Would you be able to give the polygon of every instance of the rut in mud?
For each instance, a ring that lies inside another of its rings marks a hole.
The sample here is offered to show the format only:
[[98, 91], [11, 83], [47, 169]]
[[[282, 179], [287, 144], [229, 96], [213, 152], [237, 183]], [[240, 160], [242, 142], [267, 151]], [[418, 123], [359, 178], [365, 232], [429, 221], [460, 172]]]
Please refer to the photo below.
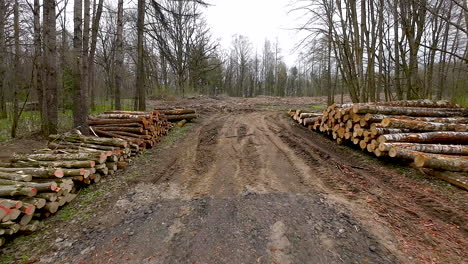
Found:
[[466, 205], [463, 201], [463, 194], [450, 202], [450, 197], [425, 187], [422, 183], [408, 178], [375, 162], [370, 162], [361, 154], [340, 146], [320, 135], [294, 125], [283, 113], [271, 111], [239, 112], [209, 115], [200, 121], [175, 148], [163, 150], [141, 171], [135, 186], [127, 189], [116, 202], [109, 201], [108, 210], [92, 220], [100, 227], [74, 235], [75, 242], [72, 247], [61, 248], [59, 253], [50, 259], [61, 262], [86, 263], [333, 263], [412, 263], [416, 261], [442, 263], [463, 263], [463, 249], [466, 245]]

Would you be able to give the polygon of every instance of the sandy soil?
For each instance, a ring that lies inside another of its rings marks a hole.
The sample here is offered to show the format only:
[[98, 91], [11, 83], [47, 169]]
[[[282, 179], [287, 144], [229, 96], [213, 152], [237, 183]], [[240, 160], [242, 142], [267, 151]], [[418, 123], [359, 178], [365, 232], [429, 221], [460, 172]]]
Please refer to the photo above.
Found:
[[[421, 176], [415, 171], [379, 161], [347, 146], [338, 146], [326, 137], [307, 130], [293, 123], [283, 111], [273, 110], [261, 100], [221, 99], [188, 99], [176, 103], [199, 108], [205, 114], [191, 126], [188, 134], [175, 142], [166, 142], [137, 161], [125, 173], [102, 183], [104, 195], [87, 202], [94, 210], [82, 206], [75, 218], [87, 218], [82, 221], [56, 221], [53, 230], [36, 237], [46, 246], [36, 250], [28, 250], [31, 262], [52, 263], [335, 263], [468, 263], [464, 250], [468, 245], [466, 193]], [[318, 99], [302, 99], [273, 103], [277, 107], [293, 107], [319, 103]], [[26, 250], [25, 244], [8, 247], [2, 253], [19, 255]], [[133, 179], [121, 185], [122, 180], [131, 174]], [[160, 107], [162, 102], [153, 102]]]

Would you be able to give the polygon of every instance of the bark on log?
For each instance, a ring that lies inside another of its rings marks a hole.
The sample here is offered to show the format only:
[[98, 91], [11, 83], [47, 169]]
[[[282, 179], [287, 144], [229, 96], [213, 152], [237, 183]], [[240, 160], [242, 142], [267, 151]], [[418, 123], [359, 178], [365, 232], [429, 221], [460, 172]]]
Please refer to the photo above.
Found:
[[468, 122], [468, 118], [466, 117], [416, 117], [408, 116], [394, 115], [372, 114], [369, 113], [365, 115], [364, 119], [369, 122], [372, 123], [380, 122], [386, 118], [402, 119], [418, 121], [431, 122], [442, 123], [446, 123], [467, 124]]
[[53, 140], [63, 140], [71, 142], [81, 142], [91, 144], [110, 146], [121, 147], [125, 148], [128, 144], [125, 140], [120, 139], [116, 138], [107, 138], [93, 137], [89, 137], [78, 135], [69, 135], [65, 136], [61, 135], [50, 135], [49, 138]]
[[99, 135], [111, 138], [115, 138], [117, 139], [124, 140], [127, 142], [129, 142], [134, 143], [139, 145], [143, 144], [143, 141], [138, 139], [128, 137], [119, 135], [108, 131], [102, 131], [98, 129], [93, 130]]
[[96, 163], [95, 161], [18, 161], [20, 162], [13, 163], [12, 166], [17, 167], [35, 167], [64, 168], [83, 168], [94, 167]]
[[390, 157], [402, 159], [410, 161], [413, 161], [416, 156], [419, 152], [414, 151], [400, 148], [392, 148], [388, 153]]
[[0, 185], [0, 197], [17, 196], [27, 196], [31, 197], [36, 195], [37, 194], [37, 190], [34, 188], [26, 187], [8, 186], [4, 186]]
[[5, 185], [15, 186], [20, 187], [26, 187], [35, 188], [37, 191], [42, 192], [47, 192], [54, 191], [58, 190], [58, 185], [54, 182], [43, 183], [29, 182], [24, 182], [1, 179], [0, 180], [0, 186]]
[[450, 171], [455, 171], [468, 172], [468, 156], [460, 156], [436, 154], [431, 154], [419, 152], [415, 157], [414, 162], [417, 167], [422, 167], [427, 168], [438, 169]]
[[393, 142], [403, 142], [426, 143], [445, 143], [449, 142], [454, 143], [468, 143], [468, 132], [429, 132], [425, 133], [407, 133], [393, 134], [381, 135], [378, 139], [378, 143]]
[[416, 100], [398, 101], [380, 102], [377, 104], [382, 105], [392, 106], [409, 107], [419, 107], [438, 108], [458, 108], [461, 106], [454, 104], [453, 104], [449, 101], [445, 100], [441, 100], [437, 101], [425, 99], [420, 99], [422, 100]]
[[429, 122], [411, 120], [397, 119], [391, 118], [387, 118], [382, 121], [382, 126], [388, 128], [392, 128], [409, 129], [415, 131], [449, 131], [464, 132], [468, 132], [468, 124], [441, 123]]
[[389, 151], [393, 148], [401, 148], [421, 152], [427, 153], [442, 154], [468, 155], [468, 146], [462, 145], [451, 145], [429, 144], [405, 143], [400, 143], [396, 142], [394, 143], [380, 143], [379, 148], [382, 151]]
[[305, 126], [311, 125], [315, 123], [315, 122], [321, 118], [322, 117], [315, 117], [311, 118], [307, 118], [303, 119], [302, 124]]
[[53, 168], [30, 168], [26, 167], [10, 168], [4, 168], [0, 167], [0, 172], [9, 173], [14, 173], [19, 174], [30, 175], [34, 178], [60, 178], [64, 176], [63, 172], [61, 169]]
[[95, 153], [77, 153], [73, 154], [14, 154], [11, 160], [15, 162], [22, 161], [86, 161], [93, 160], [99, 163], [102, 163], [106, 161], [108, 154], [106, 153], [99, 154]]
[[138, 117], [140, 118], [126, 119], [99, 119], [91, 120], [93, 119], [88, 120], [88, 124], [91, 126], [98, 125], [109, 125], [124, 124], [137, 123], [142, 124], [145, 128], [148, 127], [149, 123], [147, 119], [142, 117]]
[[371, 135], [373, 136], [377, 136], [387, 134], [405, 133], [409, 133], [410, 131], [409, 129], [405, 129], [387, 128], [381, 128], [373, 126], [373, 127], [370, 128]]
[[112, 119], [120, 119], [125, 120], [132, 119], [136, 120], [135, 119], [143, 120], [141, 119], [151, 119], [153, 118], [153, 114], [151, 113], [147, 113], [143, 115], [137, 114], [139, 115], [125, 114], [101, 114], [97, 115], [89, 116], [89, 120], [93, 120]]
[[54, 142], [50, 142], [48, 143], [48, 147], [52, 149], [68, 149], [85, 150], [90, 149], [106, 151], [115, 151], [115, 149], [120, 147], [107, 146], [92, 144], [82, 143], [74, 142], [76, 143], [68, 142], [63, 142], [63, 141], [59, 143]]
[[166, 117], [168, 121], [179, 121], [185, 119], [189, 120], [194, 119], [195, 119], [199, 116], [196, 114], [188, 114], [184, 115], [168, 115], [164, 116]]
[[468, 109], [464, 108], [431, 108], [409, 107], [402, 107], [382, 106], [367, 104], [355, 104], [353, 107], [353, 112], [357, 114], [365, 114], [369, 113], [373, 114], [396, 115], [420, 116], [435, 117], [451, 117], [455, 116], [468, 117]]
[[178, 115], [193, 114], [197, 112], [193, 109], [176, 109], [174, 110], [155, 110], [155, 112], [159, 112], [160, 114], [169, 115]]
[[10, 180], [15, 181], [28, 182], [32, 180], [32, 176], [31, 175], [17, 174], [13, 172], [8, 173], [6, 172], [0, 172], [0, 180]]
[[95, 172], [95, 169], [93, 168], [87, 168], [83, 169], [64, 169], [63, 172], [64, 176], [83, 176], [86, 178], [91, 174]]
[[117, 127], [119, 126], [110, 127], [92, 126], [93, 130], [109, 131], [111, 132], [115, 131], [128, 132], [134, 133], [141, 134], [145, 131], [142, 127]]

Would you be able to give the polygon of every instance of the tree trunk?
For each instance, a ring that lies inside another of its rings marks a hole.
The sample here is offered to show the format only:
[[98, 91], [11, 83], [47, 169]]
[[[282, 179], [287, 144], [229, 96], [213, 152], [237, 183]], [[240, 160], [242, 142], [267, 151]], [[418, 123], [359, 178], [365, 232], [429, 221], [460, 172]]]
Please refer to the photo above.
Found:
[[91, 43], [88, 61], [88, 88], [90, 92], [91, 96], [90, 95], [91, 107], [94, 111], [95, 108], [95, 88], [94, 86], [95, 82], [94, 78], [95, 74], [94, 69], [94, 62], [97, 40], [98, 33], [103, 6], [103, 0], [99, 0], [98, 4], [97, 9], [93, 18], [93, 22], [91, 32]]
[[19, 33], [20, 35], [19, 28], [19, 5], [18, 0], [15, 0], [14, 5], [14, 48], [14, 67], [13, 65], [14, 71], [14, 75], [12, 83], [13, 91], [13, 118], [11, 130], [11, 137], [14, 138], [16, 137], [17, 130], [19, 119], [18, 98], [18, 94], [20, 90], [20, 71], [19, 67], [20, 61], [20, 52]]
[[6, 101], [5, 94], [5, 64], [6, 66], [5, 57], [5, 31], [6, 11], [6, 7], [5, 0], [0, 0], [0, 119], [3, 119], [7, 117]]
[[74, 80], [73, 84], [74, 88], [74, 93], [75, 97], [73, 101], [73, 114], [74, 126], [79, 129], [83, 132], [86, 127], [86, 119], [87, 115], [83, 115], [84, 111], [82, 109], [84, 100], [86, 106], [86, 96], [83, 90], [86, 86], [83, 86], [82, 75], [82, 66], [83, 60], [82, 56], [83, 42], [83, 34], [82, 27], [83, 21], [82, 16], [83, 8], [83, 4], [82, 0], [74, 0], [74, 24], [73, 51], [73, 60], [74, 58], [73, 71]]
[[42, 59], [42, 49], [41, 32], [40, 9], [41, 5], [39, 0], [34, 0], [34, 5], [33, 9], [34, 19], [33, 26], [34, 24], [34, 51], [33, 78], [32, 83], [36, 92], [40, 111], [41, 115], [41, 131], [43, 135], [47, 134], [47, 130], [45, 126], [47, 121], [46, 120], [47, 112], [48, 108], [46, 106], [44, 99], [44, 88], [42, 80], [42, 68], [41, 63]]
[[115, 86], [115, 92], [114, 96], [115, 100], [115, 109], [120, 110], [122, 109], [121, 100], [121, 96], [123, 73], [124, 73], [123, 68], [124, 53], [123, 46], [123, 28], [124, 24], [123, 19], [123, 15], [124, 11], [123, 6], [123, 0], [119, 0], [118, 3], [117, 21], [116, 52], [116, 63]]
[[90, 35], [90, 0], [83, 0], [84, 13], [83, 26], [82, 54], [82, 59], [81, 64], [82, 68], [81, 85], [81, 96], [80, 100], [81, 106], [81, 118], [83, 122], [79, 128], [80, 131], [85, 135], [89, 135], [89, 131], [86, 120], [89, 110], [89, 86], [88, 88], [89, 80], [89, 57]]
[[58, 91], [57, 84], [58, 86], [56, 60], [57, 56], [56, 51], [56, 2], [55, 0], [44, 0], [43, 18], [44, 28], [44, 69], [45, 73], [44, 100], [47, 109], [45, 117], [45, 124], [44, 126], [46, 135], [57, 133], [58, 117], [58, 102], [57, 93]]
[[145, 4], [145, 0], [138, 0], [138, 6], [137, 29], [137, 55], [136, 86], [138, 97], [138, 110], [142, 111], [146, 110], [146, 97], [145, 88], [144, 65], [143, 48], [144, 28]]

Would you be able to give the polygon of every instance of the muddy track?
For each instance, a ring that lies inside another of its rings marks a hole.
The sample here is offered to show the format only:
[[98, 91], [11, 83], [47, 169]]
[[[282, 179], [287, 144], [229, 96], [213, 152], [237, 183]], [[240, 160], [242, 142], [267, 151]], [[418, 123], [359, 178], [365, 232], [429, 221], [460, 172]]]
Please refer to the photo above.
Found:
[[296, 125], [283, 113], [271, 111], [244, 111], [209, 115], [200, 120], [176, 147], [163, 150], [154, 159], [159, 161], [135, 180], [136, 186], [128, 189], [115, 204], [111, 202], [107, 211], [120, 213], [97, 216], [98, 221], [105, 223], [107, 219], [112, 219], [113, 225], [106, 226], [100, 232], [83, 234], [74, 247], [62, 251], [60, 261], [78, 263], [333, 263], [464, 263], [463, 249], [468, 246], [466, 229], [467, 209], [462, 194], [451, 202], [449, 196], [426, 187], [422, 182], [401, 175], [395, 170], [384, 166], [347, 147], [339, 146], [325, 137]]

